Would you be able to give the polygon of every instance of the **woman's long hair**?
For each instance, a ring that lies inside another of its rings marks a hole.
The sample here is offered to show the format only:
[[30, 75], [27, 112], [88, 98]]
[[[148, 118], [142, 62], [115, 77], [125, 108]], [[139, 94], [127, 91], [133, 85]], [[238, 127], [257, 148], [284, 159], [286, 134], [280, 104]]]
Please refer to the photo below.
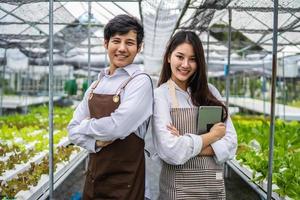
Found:
[[205, 60], [203, 47], [201, 42], [199, 38], [194, 32], [190, 31], [179, 31], [171, 38], [166, 48], [164, 56], [162, 69], [158, 83], [158, 86], [168, 81], [171, 77], [172, 73], [170, 64], [168, 60], [174, 50], [180, 45], [184, 43], [187, 43], [192, 45], [194, 51], [196, 64], [197, 66], [196, 72], [192, 75], [188, 81], [188, 86], [191, 90], [191, 97], [192, 103], [196, 106], [222, 106], [223, 110], [223, 123], [227, 119], [228, 115], [227, 109], [225, 105], [213, 96], [208, 87], [206, 72], [206, 64]]

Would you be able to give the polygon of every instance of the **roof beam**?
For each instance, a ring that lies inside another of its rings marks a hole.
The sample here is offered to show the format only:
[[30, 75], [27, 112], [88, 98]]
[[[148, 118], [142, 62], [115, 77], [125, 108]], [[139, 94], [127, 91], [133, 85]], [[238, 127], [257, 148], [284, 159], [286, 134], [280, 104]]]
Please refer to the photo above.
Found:
[[[232, 10], [241, 11], [249, 11], [266, 12], [272, 12], [274, 11], [273, 7], [250, 7], [244, 6], [246, 7], [240, 6], [229, 6], [225, 9], [231, 8]], [[212, 5], [202, 5], [198, 7], [193, 6], [189, 6], [189, 9], [208, 9], [223, 10], [224, 8], [221, 8], [215, 7]], [[300, 7], [293, 8], [289, 7], [279, 7], [278, 10], [280, 12], [300, 12]]]
[[179, 26], [182, 19], [188, 8], [188, 4], [189, 5], [191, 0], [187, 0], [184, 7], [183, 8], [179, 17], [174, 28], [172, 35], [173, 35], [175, 31]]
[[47, 33], [46, 33], [37, 27], [33, 24], [31, 24], [25, 21], [25, 20], [9, 11], [6, 11], [8, 10], [2, 8], [1, 6], [0, 9], [1, 10], [6, 13], [16, 18], [32, 27], [41, 33], [47, 35]]
[[[0, 0], [0, 3], [6, 3], [14, 5], [19, 5], [31, 3], [44, 2], [49, 2], [49, 0], [17, 0], [19, 1], [13, 0]], [[84, 1], [80, 0], [54, 0], [54, 2], [112, 2], [112, 0], [82, 0]], [[138, 2], [138, 0], [113, 0], [113, 2]]]
[[[9, 42], [4, 45], [8, 45], [6, 46], [2, 46], [2, 48], [12, 48], [22, 46], [24, 48], [30, 48], [30, 49], [34, 48], [38, 48], [45, 49], [42, 45], [44, 44], [41, 42], [26, 42], [20, 41], [22, 42]], [[85, 44], [81, 44], [74, 47], [75, 48], [82, 48], [87, 49], [89, 46]], [[102, 47], [102, 45], [100, 44], [91, 44], [90, 46], [91, 48], [98, 47]], [[0, 47], [1, 45], [1, 40], [0, 42]], [[54, 44], [54, 48], [55, 50], [55, 46]]]
[[[0, 25], [23, 25], [27, 24], [40, 25], [49, 25], [49, 23], [47, 22], [39, 22], [31, 21], [17, 22], [11, 21], [13, 22], [1, 22], [0, 20]], [[56, 22], [52, 24], [57, 25], [88, 25], [88, 23], [74, 22], [70, 23], [60, 22]], [[91, 26], [96, 27], [104, 27], [104, 25], [102, 24], [91, 24]]]
[[129, 15], [131, 14], [119, 5], [115, 2], [117, 1], [112, 1], [113, 4], [125, 13]]
[[[35, 47], [41, 47], [37, 45], [42, 44], [40, 43], [20, 42], [17, 43], [21, 45], [21, 46], [26, 47], [32, 48]], [[288, 44], [290, 43], [278, 43], [279, 46], [291, 46], [300, 45], [300, 42], [296, 42], [298, 43]], [[210, 41], [209, 44], [212, 45], [222, 45], [226, 44], [226, 42], [212, 41]], [[88, 45], [82, 44], [78, 45], [75, 48], [87, 49], [88, 47]], [[102, 47], [101, 44], [91, 44], [91, 48], [98, 47]], [[266, 43], [261, 43], [261, 45], [268, 46], [272, 46], [272, 43], [268, 43], [270, 42]], [[203, 42], [201, 43], [206, 45], [209, 42], [205, 41], [201, 41]]]
[[[0, 20], [4, 19], [5, 17], [9, 15], [10, 12], [11, 14], [12, 13], [16, 10], [22, 6], [20, 4], [18, 7], [17, 5], [14, 9], [10, 10], [8, 14], [7, 12], [6, 14], [1, 17]], [[0, 1], [1, 3], [1, 0]]]
[[[0, 34], [0, 39], [15, 40], [13, 39], [18, 40], [39, 40], [48, 38], [48, 36], [44, 35], [36, 35], [20, 34]], [[102, 39], [103, 37], [90, 36], [92, 37], [90, 38]]]
[[36, 35], [20, 34], [0, 34], [0, 38], [3, 39], [12, 39], [27, 40], [29, 39], [34, 40], [39, 40], [43, 39], [48, 38], [48, 36], [42, 35]]
[[[254, 34], [260, 33], [261, 34], [269, 34], [273, 32], [273, 30], [272, 28], [264, 29], [254, 29], [240, 28], [238, 29], [233, 29], [232, 32], [240, 32]], [[209, 29], [210, 31], [218, 33], [219, 32], [228, 32], [228, 28], [226, 28], [210, 27]], [[300, 30], [290, 29], [285, 29], [281, 28], [283, 29], [278, 29], [278, 32], [291, 32], [300, 33]], [[186, 27], [182, 27], [178, 29], [190, 29], [192, 28]]]

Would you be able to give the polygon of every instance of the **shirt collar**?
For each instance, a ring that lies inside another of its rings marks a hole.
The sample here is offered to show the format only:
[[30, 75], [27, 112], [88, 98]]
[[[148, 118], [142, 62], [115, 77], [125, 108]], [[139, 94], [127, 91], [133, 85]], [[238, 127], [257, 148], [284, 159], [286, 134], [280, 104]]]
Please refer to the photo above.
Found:
[[133, 76], [136, 71], [140, 70], [140, 69], [139, 65], [133, 64], [129, 64], [131, 65], [126, 65], [128, 66], [121, 68], [124, 70], [131, 76]]
[[[115, 72], [117, 74], [121, 72], [121, 73], [125, 73], [124, 72], [128, 74], [129, 76], [133, 76], [134, 73], [140, 69], [140, 67], [138, 65], [134, 64], [130, 64], [125, 67], [117, 68]], [[104, 76], [109, 76], [109, 67], [104, 68], [102, 71], [101, 69], [101, 73], [104, 73]]]
[[177, 85], [175, 81], [173, 81], [170, 77], [171, 83], [172, 81], [175, 86], [175, 89], [184, 93], [188, 93], [190, 96], [191, 92], [191, 88], [189, 87], [188, 86], [187, 91], [184, 90]]

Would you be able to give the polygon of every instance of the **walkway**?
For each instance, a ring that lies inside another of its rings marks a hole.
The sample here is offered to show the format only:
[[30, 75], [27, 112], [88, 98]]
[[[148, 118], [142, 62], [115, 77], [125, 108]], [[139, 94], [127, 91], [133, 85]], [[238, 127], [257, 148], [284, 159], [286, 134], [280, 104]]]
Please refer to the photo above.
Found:
[[[45, 103], [49, 101], [49, 97], [47, 96], [40, 96], [36, 97], [32, 96], [5, 96], [3, 97], [2, 108], [9, 109], [15, 109], [24, 107], [32, 105], [40, 104]], [[57, 96], [56, 96], [53, 98], [55, 102], [63, 97]], [[1, 108], [1, 104], [0, 106]]]
[[[230, 105], [238, 106], [238, 107], [256, 112], [263, 114], [270, 115], [270, 110], [271, 106], [270, 102], [265, 102], [261, 100], [249, 98], [241, 97], [230, 97], [229, 100]], [[295, 120], [300, 121], [300, 108], [299, 108], [288, 106], [281, 104], [276, 104], [275, 109], [275, 116], [286, 120]]]

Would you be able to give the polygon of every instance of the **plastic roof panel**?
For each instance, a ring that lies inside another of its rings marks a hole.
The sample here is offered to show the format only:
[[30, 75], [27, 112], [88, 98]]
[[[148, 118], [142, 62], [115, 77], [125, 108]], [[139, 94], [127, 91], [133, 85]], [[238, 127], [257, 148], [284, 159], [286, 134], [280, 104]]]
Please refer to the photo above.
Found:
[[18, 22], [18, 23], [22, 22], [21, 20], [11, 15], [9, 15], [6, 13], [0, 10], [0, 15], [3, 17], [0, 17], [2, 23], [3, 22], [8, 22], [6, 23], [14, 22]]
[[[196, 30], [205, 44], [208, 36], [202, 34], [206, 32], [206, 29], [216, 23], [228, 25], [228, 8], [232, 8], [232, 28], [241, 32], [251, 40], [266, 49], [270, 49], [272, 42], [273, 12], [273, 0], [190, 0], [190, 5], [185, 9], [187, 0], [140, 0], [142, 10], [143, 20], [146, 35], [145, 38], [145, 52], [151, 52], [150, 57], [161, 57], [163, 50], [160, 49], [166, 42], [174, 31], [174, 28], [180, 28]], [[49, 2], [45, 0], [23, 0], [19, 1], [9, 0], [0, 0], [0, 39], [6, 42], [27, 43], [36, 41], [39, 44], [47, 42], [48, 33], [49, 7]], [[68, 41], [70, 46], [83, 48], [87, 46], [87, 15], [89, 3], [86, 1], [72, 0], [54, 1], [54, 33], [57, 41], [64, 42], [62, 38], [69, 34], [74, 35], [77, 29], [82, 30], [81, 35], [77, 42]], [[92, 2], [92, 22], [95, 26], [91, 32], [92, 37], [98, 36], [103, 40], [103, 27], [114, 15], [128, 13], [140, 18], [140, 14], [139, 1], [111, 1], [105, 0]], [[278, 41], [279, 45], [292, 45], [300, 43], [298, 36], [300, 31], [300, 0], [279, 0], [279, 34]], [[210, 37], [210, 49], [212, 50], [221, 46], [221, 42], [215, 41], [213, 37]], [[96, 40], [92, 39], [92, 46], [96, 45]], [[75, 27], [72, 31], [70, 24]], [[47, 48], [47, 44], [40, 48]], [[182, 17], [180, 23], [176, 22]], [[21, 44], [25, 47], [28, 44]], [[228, 47], [222, 45], [225, 49]], [[227, 28], [223, 30], [227, 32]], [[222, 44], [226, 44], [225, 40]]]
[[[273, 8], [274, 2], [270, 0], [252, 0], [254, 1], [248, 0], [233, 0], [229, 5], [229, 7], [249, 7], [258, 8], [256, 7], [265, 8]], [[299, 0], [283, 0], [279, 1], [279, 7], [284, 8], [293, 8], [300, 7], [300, 3]]]
[[2, 25], [0, 27], [0, 34], [8, 34], [6, 35], [15, 34], [19, 34], [20, 29], [23, 30], [29, 27], [27, 26], [29, 25], [24, 24], [20, 25], [10, 24], [12, 25], [4, 25], [6, 26]]
[[251, 1], [247, 0], [236, 0], [232, 1], [229, 5], [229, 7], [263, 7], [268, 8], [273, 6], [273, 3], [269, 0], [255, 0]]
[[[273, 11], [274, 2], [271, 0], [235, 0], [231, 1], [227, 0], [213, 1], [204, 0], [192, 1], [191, 2], [187, 10], [184, 15], [178, 28], [197, 30], [197, 31], [204, 32], [210, 27], [215, 24], [223, 24], [227, 26], [229, 22], [228, 9], [231, 8], [232, 14], [232, 31], [238, 30], [255, 43], [256, 43], [269, 50], [270, 44], [272, 43]], [[300, 43], [298, 38], [300, 27], [300, 0], [281, 0], [279, 3], [279, 11], [278, 22], [279, 32], [278, 45], [292, 45]], [[223, 32], [227, 32], [228, 28], [224, 28]], [[213, 12], [213, 17], [210, 16]]]

